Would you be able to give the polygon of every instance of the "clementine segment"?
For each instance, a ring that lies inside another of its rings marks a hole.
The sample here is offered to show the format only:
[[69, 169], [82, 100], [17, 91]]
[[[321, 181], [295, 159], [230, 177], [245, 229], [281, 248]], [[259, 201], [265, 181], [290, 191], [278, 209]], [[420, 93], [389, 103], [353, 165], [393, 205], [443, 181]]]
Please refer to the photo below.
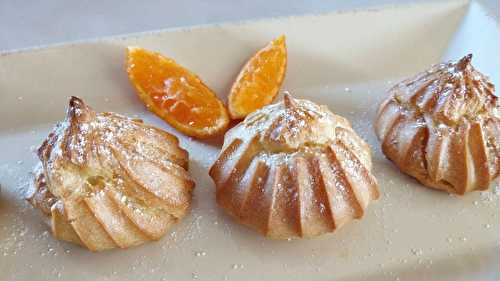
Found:
[[206, 138], [221, 134], [227, 130], [229, 119], [227, 111], [224, 105], [217, 97], [197, 76], [178, 64], [173, 60], [158, 53], [135, 47], [127, 47], [127, 71], [130, 81], [136, 89], [139, 97], [145, 104], [147, 108], [178, 130], [187, 135], [199, 138]]
[[252, 56], [242, 69], [232, 87], [228, 99], [228, 107], [231, 118], [235, 119], [239, 119], [243, 118], [252, 112], [272, 102], [279, 90], [283, 81], [285, 75], [287, 62], [287, 52], [285, 40], [285, 36], [282, 35], [257, 52], [254, 56]]

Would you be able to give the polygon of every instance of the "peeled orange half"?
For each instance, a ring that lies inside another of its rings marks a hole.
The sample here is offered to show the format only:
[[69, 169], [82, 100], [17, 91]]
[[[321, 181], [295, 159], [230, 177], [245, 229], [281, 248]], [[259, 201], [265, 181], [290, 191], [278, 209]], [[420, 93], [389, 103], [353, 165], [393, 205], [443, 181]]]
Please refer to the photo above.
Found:
[[285, 76], [287, 61], [287, 52], [285, 40], [285, 36], [282, 35], [257, 52], [254, 56], [252, 56], [242, 69], [232, 87], [228, 99], [228, 105], [229, 113], [232, 119], [242, 119], [250, 113], [272, 102], [278, 93]]
[[179, 131], [189, 136], [200, 138], [208, 138], [226, 132], [229, 122], [228, 114], [224, 105], [210, 89], [202, 82], [200, 78], [171, 59], [163, 56], [161, 54], [136, 47], [128, 47], [127, 52], [126, 66], [129, 79], [137, 91], [138, 96], [144, 103], [146, 107]]

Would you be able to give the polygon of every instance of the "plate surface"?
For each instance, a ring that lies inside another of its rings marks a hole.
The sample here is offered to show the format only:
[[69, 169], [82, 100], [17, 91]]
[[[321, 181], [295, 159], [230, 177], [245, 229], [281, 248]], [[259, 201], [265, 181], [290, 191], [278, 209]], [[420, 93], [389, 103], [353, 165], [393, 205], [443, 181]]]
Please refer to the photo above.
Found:
[[[499, 50], [500, 30], [497, 22], [478, 4], [459, 0], [371, 10], [336, 13], [172, 30], [89, 43], [61, 46], [0, 56], [0, 185], [0, 280], [194, 280], [458, 280], [500, 280], [500, 187], [494, 186], [492, 191], [472, 193], [460, 198], [424, 188], [412, 179], [400, 173], [382, 154], [371, 124], [376, 107], [392, 84], [444, 60], [456, 59], [470, 52], [474, 54], [473, 64], [500, 86]], [[124, 46], [135, 45], [159, 51], [173, 58], [196, 73], [224, 99], [240, 67], [254, 51], [279, 34], [286, 34], [289, 53], [288, 73], [283, 88], [296, 96], [327, 105], [333, 111], [350, 119], [355, 129], [373, 148], [374, 172], [380, 183], [381, 199], [370, 206], [363, 220], [349, 224], [335, 233], [310, 240], [270, 241], [234, 222], [216, 207], [213, 183], [206, 172], [220, 150], [218, 144], [201, 142], [182, 136], [146, 110], [136, 97], [124, 71]], [[197, 184], [191, 214], [160, 241], [132, 249], [93, 253], [72, 245], [53, 240], [37, 213], [21, 199], [30, 179], [30, 171], [35, 162], [33, 152], [56, 121], [63, 119], [69, 95], [80, 96], [98, 111], [112, 111], [142, 118], [147, 122], [178, 135], [184, 148], [190, 152], [190, 170]]]

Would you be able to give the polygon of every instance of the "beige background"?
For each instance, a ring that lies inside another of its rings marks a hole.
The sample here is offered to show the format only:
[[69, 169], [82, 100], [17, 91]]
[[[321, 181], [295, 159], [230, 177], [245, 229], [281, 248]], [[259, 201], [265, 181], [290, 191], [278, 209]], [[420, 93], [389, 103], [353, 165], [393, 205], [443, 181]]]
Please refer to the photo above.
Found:
[[[498, 24], [484, 7], [475, 2], [453, 1], [373, 10], [287, 18], [177, 30], [25, 52], [0, 55], [0, 183], [2, 187], [0, 198], [0, 280], [326, 280], [499, 280], [500, 248], [500, 192], [477, 192], [461, 198], [426, 189], [397, 171], [382, 155], [370, 124], [377, 105], [384, 97], [384, 93], [394, 82], [425, 69], [430, 64], [474, 52], [473, 64], [500, 84], [500, 71], [498, 67], [499, 33]], [[310, 240], [270, 241], [235, 223], [215, 206], [213, 185], [206, 171], [218, 153], [218, 145], [195, 141], [180, 135], [182, 145], [190, 151], [190, 167], [197, 183], [192, 214], [160, 241], [128, 250], [93, 253], [66, 243], [53, 240], [36, 212], [21, 200], [22, 194], [30, 179], [29, 172], [34, 162], [32, 150], [46, 135], [51, 126], [63, 117], [68, 95], [78, 95], [96, 108], [141, 117], [147, 122], [176, 133], [167, 125], [145, 110], [133, 93], [123, 69], [124, 45], [138, 45], [167, 54], [197, 73], [223, 98], [242, 63], [256, 49], [281, 33], [287, 34], [289, 53], [289, 68], [283, 88], [297, 96], [328, 105], [331, 110], [349, 118], [357, 132], [373, 146], [374, 172], [379, 180], [382, 198], [371, 206], [363, 220], [352, 223], [333, 234]]]
[[[340, 0], [254, 0], [250, 1], [242, 0], [181, 0], [150, 0], [146, 1], [122, 0], [93, 1], [89, 0], [76, 1], [56, 0], [45, 1], [31, 0], [0, 0], [0, 51], [31, 47], [69, 41], [81, 40], [99, 37], [185, 26], [283, 16], [310, 14], [315, 14], [357, 8], [376, 7], [401, 3], [413, 3], [436, 2], [443, 0], [352, 0], [348, 1]], [[500, 16], [500, 0], [478, 0], [498, 16]]]

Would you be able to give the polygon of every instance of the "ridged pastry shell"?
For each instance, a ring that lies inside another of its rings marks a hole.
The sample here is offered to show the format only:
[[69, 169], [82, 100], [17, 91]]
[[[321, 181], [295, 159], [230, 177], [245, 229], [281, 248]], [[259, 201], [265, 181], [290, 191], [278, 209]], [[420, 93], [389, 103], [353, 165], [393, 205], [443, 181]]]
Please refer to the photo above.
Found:
[[494, 94], [494, 86], [486, 76], [475, 70], [471, 63], [471, 54], [456, 62], [449, 62], [436, 65], [430, 69], [398, 84], [389, 90], [389, 97], [381, 104], [376, 118], [375, 129], [378, 136], [381, 141], [384, 154], [404, 172], [414, 177], [426, 186], [452, 193], [462, 194], [475, 190], [485, 190], [500, 173], [500, 110], [498, 99]]
[[244, 121], [226, 133], [222, 150], [218, 158], [210, 169], [210, 175], [216, 184], [216, 197], [218, 204], [241, 223], [251, 227], [272, 238], [283, 239], [294, 237], [310, 237], [333, 231], [351, 220], [361, 218], [369, 203], [379, 197], [376, 180], [371, 173], [371, 159], [369, 147], [353, 130], [347, 120], [330, 112], [325, 106], [319, 106], [307, 100], [296, 100], [286, 93], [283, 101], [260, 109], [246, 117]]
[[40, 163], [35, 172], [34, 186], [27, 196], [28, 201], [46, 215], [54, 236], [59, 239], [79, 244], [93, 251], [99, 251], [118, 247], [125, 248], [161, 238], [171, 225], [175, 223], [185, 215], [189, 208], [194, 184], [187, 171], [188, 165], [188, 153], [179, 147], [176, 137], [158, 129], [144, 124], [140, 120], [130, 119], [114, 113], [96, 113], [79, 98], [71, 97], [66, 119], [57, 125], [37, 151]]

